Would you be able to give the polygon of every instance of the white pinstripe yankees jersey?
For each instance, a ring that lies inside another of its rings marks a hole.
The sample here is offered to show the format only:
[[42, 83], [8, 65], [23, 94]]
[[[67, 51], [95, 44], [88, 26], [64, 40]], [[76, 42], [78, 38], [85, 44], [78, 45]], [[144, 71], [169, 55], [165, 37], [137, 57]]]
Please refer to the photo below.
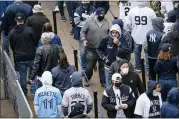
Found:
[[92, 105], [93, 101], [87, 89], [86, 89], [82, 87], [77, 88], [73, 87], [71, 87], [71, 88], [65, 91], [63, 97], [62, 102], [62, 106], [64, 107], [68, 107], [68, 113], [70, 113], [73, 107], [76, 103], [80, 103], [84, 105], [85, 107], [85, 113], [87, 110], [87, 105]]

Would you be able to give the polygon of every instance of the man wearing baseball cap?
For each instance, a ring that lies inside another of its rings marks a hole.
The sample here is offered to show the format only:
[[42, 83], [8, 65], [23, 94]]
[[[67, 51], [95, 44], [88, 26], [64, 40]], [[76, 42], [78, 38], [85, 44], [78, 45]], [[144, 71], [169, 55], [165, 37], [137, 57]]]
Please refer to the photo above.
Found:
[[123, 84], [122, 81], [122, 76], [118, 73], [114, 73], [112, 77], [112, 85], [106, 89], [104, 90], [102, 100], [102, 104], [103, 108], [107, 110], [107, 114], [108, 118], [131, 118], [133, 114], [131, 107], [133, 107], [135, 103], [135, 97], [133, 93], [132, 94], [132, 89], [128, 86]]
[[[35, 56], [36, 49], [35, 44], [35, 35], [32, 29], [24, 24], [25, 18], [24, 14], [22, 13], [17, 13], [15, 17], [15, 19], [17, 23], [17, 25], [10, 31], [9, 38], [10, 45], [13, 53], [14, 59], [15, 64], [16, 64], [20, 74], [20, 83], [23, 91], [26, 96], [27, 94], [27, 90], [26, 86], [27, 80], [27, 74], [28, 68], [32, 69], [33, 61], [33, 60]], [[29, 71], [31, 71], [30, 69]]]
[[109, 29], [109, 24], [107, 20], [106, 18], [105, 20], [105, 10], [102, 8], [100, 7], [96, 9], [95, 15], [90, 17], [84, 24], [80, 32], [80, 37], [83, 42], [84, 47], [86, 47], [87, 51], [87, 58], [88, 62], [87, 67], [86, 74], [88, 78], [88, 80], [90, 80], [93, 74], [93, 70], [97, 61], [98, 61], [99, 66], [99, 70], [100, 82], [102, 87], [105, 87], [105, 83], [104, 66], [104, 62], [98, 55], [96, 51], [96, 49], [102, 40], [102, 38], [108, 35]]

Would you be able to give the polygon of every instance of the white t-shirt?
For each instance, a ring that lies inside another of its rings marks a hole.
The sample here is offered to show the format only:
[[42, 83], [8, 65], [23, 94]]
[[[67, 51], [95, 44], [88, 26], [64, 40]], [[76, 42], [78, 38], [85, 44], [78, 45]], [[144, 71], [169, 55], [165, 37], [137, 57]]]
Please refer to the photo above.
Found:
[[86, 113], [87, 109], [87, 105], [91, 105], [93, 102], [93, 101], [87, 89], [80, 87], [79, 88], [71, 87], [71, 88], [65, 91], [63, 97], [62, 102], [62, 106], [64, 107], [68, 107], [68, 113], [72, 112], [71, 111], [71, 110], [76, 103], [80, 103], [84, 105], [85, 107], [85, 112], [83, 113]]
[[137, 44], [141, 44], [142, 45], [146, 39], [146, 35], [148, 31], [152, 30], [153, 26], [152, 25], [152, 19], [156, 17], [156, 14], [155, 13], [151, 8], [147, 7], [141, 7], [137, 6], [137, 7], [131, 9], [129, 13], [128, 14], [127, 25], [131, 27], [131, 34], [134, 40]]

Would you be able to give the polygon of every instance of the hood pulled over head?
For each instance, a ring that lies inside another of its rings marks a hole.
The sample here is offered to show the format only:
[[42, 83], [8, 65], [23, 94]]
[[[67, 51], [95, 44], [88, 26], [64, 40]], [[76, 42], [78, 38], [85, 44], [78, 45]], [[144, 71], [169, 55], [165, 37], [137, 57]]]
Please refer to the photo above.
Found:
[[147, 94], [151, 94], [152, 96], [153, 90], [155, 90], [158, 83], [158, 82], [150, 80], [148, 82], [148, 87]]
[[78, 72], [73, 72], [72, 76], [71, 74], [71, 78], [72, 86], [75, 87], [82, 87], [82, 75]]
[[40, 79], [43, 85], [52, 85], [53, 81], [52, 80], [52, 76], [51, 72], [47, 71], [45, 71], [42, 75], [42, 77]]
[[163, 31], [164, 27], [164, 23], [163, 25], [164, 21], [162, 17], [157, 17], [152, 19], [152, 24], [154, 29], [158, 29]]
[[167, 100], [169, 103], [178, 105], [179, 101], [179, 92], [177, 88], [172, 88], [169, 92], [168, 91]]
[[[114, 26], [113, 24], [110, 30], [110, 33], [113, 31], [117, 31], [119, 34], [119, 38], [121, 35], [121, 29], [119, 25], [118, 24], [114, 24]], [[111, 35], [112, 34], [110, 34], [110, 35]]]

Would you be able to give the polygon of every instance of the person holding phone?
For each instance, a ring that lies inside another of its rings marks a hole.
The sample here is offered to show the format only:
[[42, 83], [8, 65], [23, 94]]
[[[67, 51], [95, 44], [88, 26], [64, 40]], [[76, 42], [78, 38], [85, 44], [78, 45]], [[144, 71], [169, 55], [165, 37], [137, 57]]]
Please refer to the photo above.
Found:
[[127, 85], [124, 85], [122, 82], [122, 76], [118, 73], [114, 73], [112, 76], [112, 85], [104, 90], [102, 98], [102, 104], [101, 104], [106, 111], [107, 109], [107, 114], [108, 118], [132, 118], [133, 112], [131, 106], [132, 108], [135, 104], [135, 98], [134, 93], [133, 93], [131, 88]]

